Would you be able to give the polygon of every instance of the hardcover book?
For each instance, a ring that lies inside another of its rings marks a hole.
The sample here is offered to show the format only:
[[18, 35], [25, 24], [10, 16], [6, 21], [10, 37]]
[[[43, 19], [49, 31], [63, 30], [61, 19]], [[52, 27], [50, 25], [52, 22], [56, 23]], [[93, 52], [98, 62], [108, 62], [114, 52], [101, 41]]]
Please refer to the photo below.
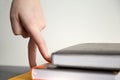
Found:
[[84, 44], [80, 44], [69, 47], [58, 51], [53, 53], [52, 56], [52, 64], [56, 65], [57, 66], [71, 67], [84, 68], [100, 69], [116, 70], [120, 70], [120, 43], [86, 43]]
[[74, 68], [68, 68], [58, 67], [54, 65], [50, 64], [45, 65], [47, 64], [45, 64], [43, 68], [43, 66], [38, 66], [32, 69], [31, 72], [32, 79], [35, 80], [120, 80], [118, 79], [117, 79], [119, 77], [117, 76], [117, 78], [116, 77], [117, 73], [118, 75], [118, 72], [108, 71], [92, 70], [79, 69], [81, 68], [77, 69], [77, 68], [72, 69]]

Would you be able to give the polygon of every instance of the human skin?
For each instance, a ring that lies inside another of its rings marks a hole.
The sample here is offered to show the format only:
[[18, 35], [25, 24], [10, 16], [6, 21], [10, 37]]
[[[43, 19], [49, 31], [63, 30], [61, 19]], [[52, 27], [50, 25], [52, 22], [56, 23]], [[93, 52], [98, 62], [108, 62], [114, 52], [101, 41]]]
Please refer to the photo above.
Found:
[[35, 66], [36, 66], [36, 48], [38, 47], [39, 50], [41, 54], [46, 61], [51, 62], [51, 58], [48, 54], [48, 52], [44, 38], [42, 36], [41, 32], [45, 27], [46, 25], [44, 17], [41, 6], [40, 5], [40, 0], [13, 0], [11, 5], [10, 14], [10, 19], [13, 32], [16, 35], [20, 35], [24, 37], [25, 38], [31, 37], [30, 38], [28, 45], [28, 53], [29, 63], [31, 68]]

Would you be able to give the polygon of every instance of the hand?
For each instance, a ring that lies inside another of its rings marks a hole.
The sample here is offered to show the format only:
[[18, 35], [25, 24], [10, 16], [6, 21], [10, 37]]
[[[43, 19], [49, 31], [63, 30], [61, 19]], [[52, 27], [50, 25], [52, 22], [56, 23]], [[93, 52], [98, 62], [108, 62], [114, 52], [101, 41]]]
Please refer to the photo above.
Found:
[[41, 34], [41, 32], [45, 27], [45, 23], [46, 25], [43, 15], [42, 10], [40, 4], [40, 0], [13, 0], [12, 2], [10, 14], [11, 25], [14, 33], [16, 35], [21, 35], [26, 38], [26, 37], [30, 37], [37, 45], [43, 57], [46, 61], [51, 62], [51, 60], [49, 56], [48, 57], [48, 52], [46, 51], [48, 51], [44, 40]]

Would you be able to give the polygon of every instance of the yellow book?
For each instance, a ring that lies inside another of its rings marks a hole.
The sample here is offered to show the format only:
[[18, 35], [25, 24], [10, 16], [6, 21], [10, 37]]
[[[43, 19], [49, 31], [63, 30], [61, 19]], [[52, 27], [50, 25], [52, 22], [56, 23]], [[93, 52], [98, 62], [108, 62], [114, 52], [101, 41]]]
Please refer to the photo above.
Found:
[[7, 80], [31, 80], [30, 73], [31, 72], [26, 72], [28, 73], [24, 73], [14, 77]]
[[[32, 70], [30, 72], [27, 72], [16, 76], [8, 79], [9, 80], [41, 80], [39, 79], [33, 79], [32, 75], [32, 71], [31, 73]], [[38, 66], [37, 66], [32, 69], [36, 68], [44, 68], [50, 63], [48, 63]]]

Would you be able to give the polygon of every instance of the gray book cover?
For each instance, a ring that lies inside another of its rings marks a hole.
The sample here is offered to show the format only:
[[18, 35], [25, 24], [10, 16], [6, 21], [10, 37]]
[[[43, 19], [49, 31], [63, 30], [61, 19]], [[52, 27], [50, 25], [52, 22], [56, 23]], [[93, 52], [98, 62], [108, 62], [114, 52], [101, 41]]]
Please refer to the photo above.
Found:
[[52, 62], [53, 64], [58, 66], [73, 67], [91, 68], [96, 69], [96, 68], [101, 69], [117, 70], [120, 70], [120, 43], [86, 43], [84, 44], [80, 44], [69, 47], [66, 48], [53, 53], [52, 56]]

